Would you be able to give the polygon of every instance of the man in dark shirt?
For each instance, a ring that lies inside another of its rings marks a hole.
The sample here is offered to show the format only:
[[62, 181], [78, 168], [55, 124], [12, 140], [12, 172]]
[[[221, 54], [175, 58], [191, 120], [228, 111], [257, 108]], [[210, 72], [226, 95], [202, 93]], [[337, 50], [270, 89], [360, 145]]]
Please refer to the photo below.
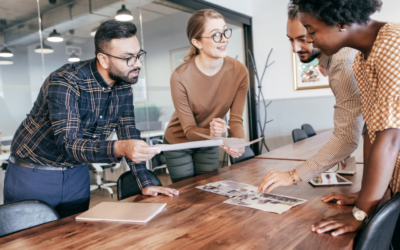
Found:
[[[137, 82], [141, 64], [146, 52], [140, 49], [140, 45], [136, 35], [136, 27], [133, 23], [108, 20], [100, 26], [95, 37], [96, 59], [65, 65], [51, 74], [44, 83], [31, 111], [15, 133], [12, 145], [12, 152], [6, 174], [4, 190], [4, 202], [34, 199], [45, 201], [54, 207], [62, 218], [88, 209], [90, 196], [90, 187], [87, 163], [117, 163], [125, 156], [129, 166], [144, 195], [156, 196], [159, 192], [171, 196], [179, 194], [178, 190], [154, 186], [143, 162], [152, 158], [160, 150], [151, 147], [140, 139], [140, 133], [135, 127], [133, 104], [133, 92], [131, 86]], [[105, 141], [114, 130], [117, 134], [119, 141]]]

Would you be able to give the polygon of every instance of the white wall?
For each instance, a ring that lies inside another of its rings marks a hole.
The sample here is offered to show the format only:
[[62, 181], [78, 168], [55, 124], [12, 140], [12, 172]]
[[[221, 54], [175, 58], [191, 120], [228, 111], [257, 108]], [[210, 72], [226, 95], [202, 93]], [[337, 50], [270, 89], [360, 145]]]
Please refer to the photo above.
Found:
[[249, 16], [252, 16], [252, 7], [251, 0], [206, 0], [206, 1], [223, 7]]
[[383, 0], [383, 3], [381, 11], [374, 14], [371, 18], [377, 20], [387, 22], [400, 22], [400, 16], [398, 10], [399, 12], [400, 6], [400, 1], [396, 0]]

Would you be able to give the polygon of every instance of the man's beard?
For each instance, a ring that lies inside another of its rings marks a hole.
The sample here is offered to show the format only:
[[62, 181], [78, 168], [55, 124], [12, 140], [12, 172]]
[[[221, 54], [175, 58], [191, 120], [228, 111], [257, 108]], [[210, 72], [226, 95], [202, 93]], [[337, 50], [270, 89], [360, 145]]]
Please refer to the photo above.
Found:
[[[318, 57], [321, 53], [318, 49], [313, 49], [311, 53], [309, 58], [305, 60], [301, 60], [301, 58], [299, 57], [301, 62], [304, 63], [309, 63], [311, 62]], [[306, 53], [308, 52], [304, 52], [301, 51], [297, 52], [299, 54]]]
[[138, 79], [139, 75], [135, 77], [131, 78], [129, 78], [129, 74], [136, 71], [138, 71], [139, 74], [140, 68], [134, 68], [133, 70], [129, 71], [127, 75], [125, 75], [116, 67], [110, 62], [110, 66], [109, 71], [108, 73], [110, 78], [118, 83], [119, 82], [124, 82], [130, 84], [134, 84], [138, 82]]

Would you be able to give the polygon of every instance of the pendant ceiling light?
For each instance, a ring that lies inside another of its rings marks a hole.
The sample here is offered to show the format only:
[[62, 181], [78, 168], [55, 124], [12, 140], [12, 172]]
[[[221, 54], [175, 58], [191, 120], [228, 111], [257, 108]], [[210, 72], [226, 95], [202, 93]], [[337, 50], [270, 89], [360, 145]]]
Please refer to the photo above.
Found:
[[122, 6], [120, 10], [117, 11], [117, 15], [115, 17], [116, 20], [121, 21], [130, 21], [134, 19], [131, 13], [127, 8], [126, 10], [125, 4], [126, 3], [122, 2]]
[[68, 59], [69, 62], [79, 62], [80, 60], [80, 58], [76, 55], [74, 51], [72, 51], [72, 54]]
[[97, 27], [93, 29], [92, 30], [90, 33], [90, 34], [93, 38], [95, 36], [98, 29], [98, 27]]
[[13, 57], [13, 53], [6, 47], [4, 47], [0, 52], [0, 57]]
[[50, 42], [62, 42], [64, 40], [60, 33], [57, 33], [57, 32], [55, 28], [52, 33], [50, 33], [49, 37], [46, 39]]
[[13, 61], [11, 59], [7, 58], [0, 58], [0, 65], [12, 65], [13, 63]]
[[41, 45], [38, 45], [35, 49], [34, 51], [37, 53], [49, 54], [54, 52], [53, 48], [52, 47], [47, 45], [43, 43], [42, 46], [43, 46], [43, 50], [42, 51]]

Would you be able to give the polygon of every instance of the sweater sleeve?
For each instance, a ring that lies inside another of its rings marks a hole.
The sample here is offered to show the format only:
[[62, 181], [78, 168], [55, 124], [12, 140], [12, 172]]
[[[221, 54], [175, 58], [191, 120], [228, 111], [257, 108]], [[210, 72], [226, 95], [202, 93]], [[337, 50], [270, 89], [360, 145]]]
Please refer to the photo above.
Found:
[[230, 137], [242, 139], [245, 139], [245, 134], [243, 124], [243, 113], [245, 105], [249, 82], [248, 74], [247, 69], [245, 69], [245, 73], [243, 78], [240, 84], [236, 95], [231, 107], [230, 112], [230, 116], [229, 123], [230, 129], [228, 130]]

